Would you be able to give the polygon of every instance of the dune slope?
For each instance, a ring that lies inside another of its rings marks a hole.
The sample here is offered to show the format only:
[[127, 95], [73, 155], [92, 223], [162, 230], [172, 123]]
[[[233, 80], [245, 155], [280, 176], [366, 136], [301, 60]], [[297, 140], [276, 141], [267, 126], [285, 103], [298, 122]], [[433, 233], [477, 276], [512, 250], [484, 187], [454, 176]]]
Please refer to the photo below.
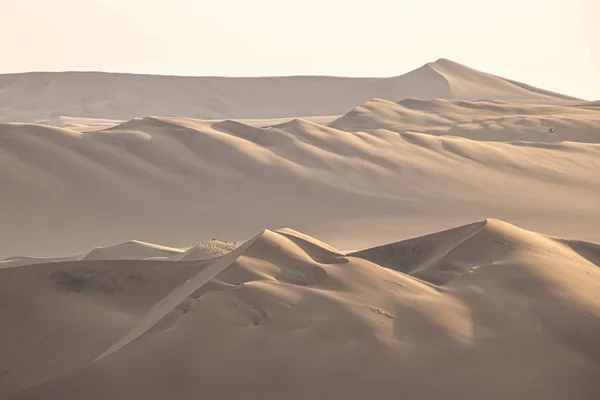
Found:
[[552, 143], [565, 141], [595, 143], [600, 143], [600, 110], [585, 106], [534, 105], [493, 101], [463, 101], [436, 99], [432, 100], [407, 99], [397, 103], [381, 99], [372, 99], [330, 123], [329, 126], [338, 129], [352, 131], [373, 131], [379, 129], [384, 129], [400, 132], [410, 131], [438, 135], [449, 135], [483, 141], [522, 141]]
[[348, 78], [321, 76], [302, 76], [246, 78], [162, 76], [92, 72], [42, 72], [0, 75], [0, 121], [62, 124], [66, 122], [75, 127], [81, 123], [90, 124], [89, 117], [97, 120], [92, 124], [101, 127], [108, 119], [121, 120], [150, 115], [177, 115], [207, 119], [238, 118], [266, 118], [333, 115], [338, 115], [372, 98], [377, 97], [396, 101], [410, 97], [426, 99], [445, 98], [469, 100], [496, 99], [538, 103], [571, 102], [573, 98], [535, 88], [475, 70], [449, 60], [441, 59], [400, 76], [388, 78]]
[[0, 318], [3, 322], [3, 328], [0, 332], [1, 375], [0, 394], [8, 393], [46, 381], [88, 364], [112, 344], [138, 324], [149, 308], [170, 292], [182, 282], [204, 268], [203, 263], [163, 263], [156, 261], [78, 261], [33, 265], [2, 269]]
[[[259, 399], [366, 398], [395, 399], [401, 393], [412, 398], [437, 398], [450, 395], [463, 399], [590, 399], [600, 394], [597, 376], [600, 371], [600, 275], [598, 246], [561, 239], [523, 230], [501, 221], [490, 219], [444, 232], [350, 254], [343, 253], [315, 239], [292, 230], [264, 231], [231, 253], [206, 264], [141, 262], [147, 284], [129, 283], [112, 292], [97, 294], [98, 287], [85, 286], [78, 292], [67, 291], [51, 278], [50, 271], [61, 271], [71, 264], [24, 267], [0, 271], [23, 285], [33, 285], [52, 301], [43, 304], [51, 309], [56, 298], [87, 299], [80, 307], [104, 307], [107, 322], [116, 308], [127, 313], [123, 323], [101, 333], [83, 330], [80, 341], [95, 340], [96, 345], [86, 348], [86, 356], [67, 363], [52, 350], [39, 344], [37, 353], [49, 367], [59, 363], [65, 372], [60, 377], [42, 370], [36, 378], [46, 382], [33, 386], [26, 366], [1, 382], [8, 399], [123, 398], [137, 399], [246, 397]], [[4, 314], [25, 304], [38, 311], [43, 305], [22, 294], [11, 305], [1, 308]], [[87, 325], [76, 313], [67, 317], [71, 323], [56, 327], [57, 335], [63, 330]], [[16, 335], [11, 345], [15, 353], [27, 348], [30, 335]], [[163, 270], [181, 271], [171, 276], [170, 282], [156, 286]], [[117, 269], [122, 272], [143, 272], [128, 260]], [[84, 272], [99, 267], [97, 263], [71, 265]], [[22, 319], [13, 319], [14, 332], [26, 329]], [[143, 290], [152, 307], [132, 294]], [[114, 273], [117, 265], [108, 263], [103, 267]]]
[[437, 97], [462, 100], [508, 100], [514, 102], [523, 102], [550, 103], [561, 100], [577, 100], [576, 98], [533, 87], [529, 85], [486, 73], [482, 72], [450, 60], [442, 58], [433, 63], [426, 64], [427, 66], [444, 78], [448, 83], [450, 95], [448, 97], [436, 96]]
[[[299, 119], [265, 129], [233, 121], [203, 121], [178, 117], [151, 117], [132, 120], [108, 130], [85, 133], [30, 124], [0, 124], [0, 213], [4, 221], [0, 226], [0, 257], [17, 256], [63, 257], [81, 253], [98, 246], [125, 242], [131, 239], [183, 248], [217, 236], [229, 242], [242, 239], [259, 229], [289, 226], [342, 243], [344, 248], [357, 248], [354, 239], [340, 242], [345, 236], [363, 240], [362, 229], [390, 229], [396, 236], [401, 228], [409, 235], [419, 234], [404, 219], [421, 216], [420, 225], [429, 218], [436, 225], [422, 226], [422, 230], [440, 229], [490, 215], [518, 222], [525, 217], [528, 228], [544, 229], [553, 226], [551, 233], [592, 241], [600, 234], [592, 222], [598, 217], [600, 145], [587, 143], [493, 142], [377, 129], [369, 132], [340, 130]], [[527, 221], [544, 221], [548, 226], [538, 226]], [[373, 241], [385, 241], [385, 237], [374, 237]]]
[[136, 259], [159, 258], [166, 258], [175, 256], [184, 252], [180, 249], [167, 247], [139, 241], [133, 240], [118, 245], [95, 248], [83, 257], [83, 260], [119, 260]]

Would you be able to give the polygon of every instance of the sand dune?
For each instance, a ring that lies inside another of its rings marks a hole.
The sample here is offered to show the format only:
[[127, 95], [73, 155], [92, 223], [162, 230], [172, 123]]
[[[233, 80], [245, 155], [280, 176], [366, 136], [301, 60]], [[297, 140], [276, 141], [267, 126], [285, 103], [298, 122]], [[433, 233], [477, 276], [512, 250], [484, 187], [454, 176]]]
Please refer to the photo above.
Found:
[[100, 247], [87, 251], [82, 254], [59, 258], [25, 257], [14, 256], [5, 258], [0, 260], [0, 269], [17, 267], [30, 265], [72, 261], [144, 260], [183, 261], [195, 261], [212, 259], [221, 256], [230, 252], [237, 247], [234, 243], [229, 243], [216, 240], [210, 240], [204, 241], [187, 249], [168, 247], [136, 240], [132, 240], [119, 244]]
[[[362, 229], [373, 229], [372, 244], [390, 239], [389, 235], [410, 235], [460, 224], [490, 215], [563, 236], [571, 236], [590, 241], [600, 241], [600, 232], [593, 220], [598, 221], [600, 146], [588, 143], [490, 142], [377, 129], [369, 132], [340, 130], [299, 119], [268, 128], [253, 127], [237, 121], [203, 121], [177, 117], [153, 117], [132, 120], [108, 130], [86, 133], [32, 124], [0, 124], [0, 182], [0, 213], [4, 219], [0, 229], [0, 257], [14, 256], [61, 257], [83, 253], [91, 248], [135, 239], [179, 248], [188, 247], [215, 236], [232, 242], [265, 227], [293, 226], [326, 239], [347, 250], [366, 245]], [[583, 117], [573, 117], [573, 126], [589, 124]], [[517, 135], [507, 128], [503, 131], [509, 139]], [[568, 139], [569, 131], [556, 131]], [[424, 115], [437, 118], [435, 111]], [[411, 217], [420, 222], [411, 226]]]
[[59, 127], [61, 128], [65, 128], [76, 131], [81, 132], [106, 129], [113, 127], [124, 122], [123, 120], [95, 118], [83, 117], [76, 117], [60, 116], [53, 119], [43, 119], [32, 121], [30, 121], [39, 124]]
[[169, 258], [183, 253], [183, 250], [175, 248], [158, 245], [135, 240], [133, 240], [118, 245], [95, 248], [83, 257], [83, 260], [119, 260], [136, 259], [159, 258]]
[[[331, 115], [339, 115], [368, 100], [376, 97], [396, 101], [406, 98], [445, 98], [469, 100], [493, 99], [532, 103], [564, 103], [578, 99], [547, 91], [478, 71], [443, 58], [403, 75], [389, 78], [349, 78], [317, 76], [245, 78], [193, 77], [161, 76], [91, 72], [43, 72], [0, 75], [0, 122], [36, 122], [76, 128], [82, 124], [91, 124], [85, 118], [121, 120], [150, 115], [177, 115], [205, 119], [242, 118], [266, 118]], [[95, 120], [96, 128], [105, 125], [105, 121]]]
[[412, 131], [437, 135], [449, 135], [485, 141], [581, 142], [600, 143], [600, 111], [587, 106], [536, 105], [487, 101], [427, 100], [407, 99], [397, 103], [381, 99], [372, 99], [332, 122], [328, 126], [339, 129], [354, 131], [360, 130], [367, 131], [386, 129], [398, 132]]
[[232, 243], [223, 242], [218, 240], [212, 240], [210, 241], [205, 241], [194, 246], [179, 254], [173, 255], [168, 259], [172, 261], [193, 261], [211, 259], [228, 253], [234, 250], [237, 247]]
[[[71, 117], [59, 117], [52, 120], [43, 120], [33, 121], [37, 124], [53, 126], [81, 132], [85, 132], [94, 131], [112, 128], [127, 121], [93, 118]], [[281, 124], [289, 121], [293, 119], [292, 117], [284, 117], [282, 118], [270, 118], [248, 119], [236, 119], [239, 121], [251, 126], [264, 127]], [[320, 124], [327, 124], [340, 117], [338, 116], [314, 116], [304, 117], [308, 120]], [[208, 120], [216, 123], [224, 120], [221, 119], [215, 120]]]
[[[519, 82], [507, 79], [479, 71], [447, 59], [440, 59], [435, 62], [425, 65], [447, 81], [449, 96], [431, 96], [430, 98], [442, 97], [447, 99], [468, 100], [495, 100], [517, 102], [551, 103], [560, 100], [577, 100], [572, 97], [541, 89]], [[405, 96], [410, 97], [424, 98], [421, 96]]]
[[0, 389], [1, 395], [54, 378], [89, 363], [135, 326], [152, 306], [183, 282], [203, 268], [202, 263], [169, 263], [154, 261], [79, 261], [25, 266], [1, 270], [3, 275], [0, 290], [3, 300], [0, 310], [3, 326], [11, 328], [0, 330], [2, 374]]
[[43, 264], [56, 262], [77, 261], [81, 260], [84, 257], [81, 255], [75, 255], [75, 256], [52, 258], [17, 256], [7, 257], [0, 260], [0, 269], [17, 267], [38, 264]]
[[[393, 400], [401, 393], [412, 398], [438, 398], [451, 395], [463, 399], [590, 399], [600, 395], [597, 376], [600, 372], [600, 295], [600, 247], [589, 243], [559, 239], [528, 231], [491, 219], [447, 231], [349, 254], [292, 230], [264, 231], [224, 257], [202, 262], [114, 261], [89, 261], [22, 267], [0, 271], [2, 292], [11, 295], [11, 305], [0, 307], [0, 317], [14, 328], [9, 338], [3, 336], [0, 386], [8, 399], [123, 398], [136, 399], [193, 398], [228, 398], [244, 393], [248, 398], [273, 399], [339, 398], [363, 399], [367, 396]], [[8, 282], [30, 288], [39, 295], [13, 291]], [[25, 309], [32, 316], [27, 322], [15, 315]]]

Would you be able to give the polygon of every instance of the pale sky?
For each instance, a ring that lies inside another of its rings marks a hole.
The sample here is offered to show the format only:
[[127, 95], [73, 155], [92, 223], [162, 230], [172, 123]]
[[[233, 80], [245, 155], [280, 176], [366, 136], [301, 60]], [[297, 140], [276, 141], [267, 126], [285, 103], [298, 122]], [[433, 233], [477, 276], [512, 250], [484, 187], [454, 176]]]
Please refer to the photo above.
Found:
[[264, 75], [292, 75], [393, 76], [405, 73], [426, 63], [444, 57], [478, 69], [547, 89], [588, 99], [600, 99], [600, 0], [244, 0], [4, 0], [0, 10], [0, 72], [85, 70], [182, 75], [259, 76]]

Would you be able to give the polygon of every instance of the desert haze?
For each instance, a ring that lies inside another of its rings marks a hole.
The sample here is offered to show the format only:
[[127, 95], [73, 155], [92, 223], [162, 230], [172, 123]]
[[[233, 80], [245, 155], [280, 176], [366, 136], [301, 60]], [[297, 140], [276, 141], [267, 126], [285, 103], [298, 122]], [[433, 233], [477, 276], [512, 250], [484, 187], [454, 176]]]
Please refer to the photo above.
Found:
[[86, 72], [0, 74], [0, 364], [0, 398], [9, 400], [120, 399], [134, 400], [185, 399], [483, 399], [588, 400], [600, 398], [600, 244], [600, 139], [600, 107], [598, 103], [555, 93], [441, 59], [394, 78], [281, 77], [251, 78], [184, 77]]

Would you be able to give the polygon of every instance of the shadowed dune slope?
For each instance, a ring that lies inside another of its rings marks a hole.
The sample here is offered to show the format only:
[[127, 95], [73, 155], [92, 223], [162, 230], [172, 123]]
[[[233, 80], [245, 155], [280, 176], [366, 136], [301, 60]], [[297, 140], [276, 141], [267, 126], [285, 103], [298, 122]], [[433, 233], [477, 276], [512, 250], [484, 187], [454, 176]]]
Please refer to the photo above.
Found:
[[[34, 289], [38, 296], [12, 291], [10, 303], [4, 301], [0, 311], [4, 322], [10, 320], [14, 335], [1, 341], [3, 354], [34, 354], [41, 363], [27, 357], [0, 360], [5, 371], [0, 386], [9, 399], [157, 399], [228, 398], [241, 395], [255, 399], [363, 398], [397, 399], [400, 392], [413, 398], [437, 398], [449, 395], [463, 399], [590, 399], [600, 395], [597, 377], [600, 372], [600, 277], [598, 245], [559, 239], [521, 229], [498, 220], [490, 219], [443, 232], [349, 254], [293, 230], [264, 231], [225, 256], [202, 263], [141, 261], [60, 263], [0, 270], [0, 283], [10, 281]], [[29, 330], [31, 322], [17, 317], [25, 306], [35, 322], [64, 345], [39, 340], [40, 330]], [[77, 272], [77, 277], [94, 276], [93, 285], [72, 277]], [[66, 340], [75, 337], [82, 348]]]
[[[135, 119], [108, 130], [84, 133], [32, 124], [0, 124], [0, 213], [4, 221], [0, 226], [0, 257], [17, 256], [62, 257], [82, 253], [98, 246], [124, 242], [131, 239], [177, 247], [188, 247], [215, 236], [233, 243], [264, 227], [294, 226], [309, 233], [326, 233], [327, 240], [353, 236], [360, 239], [365, 219], [430, 215], [437, 229], [490, 215], [510, 220], [539, 215], [555, 227], [553, 234], [570, 235], [572, 227], [591, 221], [598, 216], [600, 155], [600, 145], [591, 143], [493, 142], [377, 129], [369, 132], [340, 130], [299, 119], [265, 129], [230, 120], [211, 122], [179, 117], [152, 117]], [[594, 227], [578, 229], [579, 239], [595, 240]], [[330, 228], [340, 221], [349, 224], [342, 228]]]

